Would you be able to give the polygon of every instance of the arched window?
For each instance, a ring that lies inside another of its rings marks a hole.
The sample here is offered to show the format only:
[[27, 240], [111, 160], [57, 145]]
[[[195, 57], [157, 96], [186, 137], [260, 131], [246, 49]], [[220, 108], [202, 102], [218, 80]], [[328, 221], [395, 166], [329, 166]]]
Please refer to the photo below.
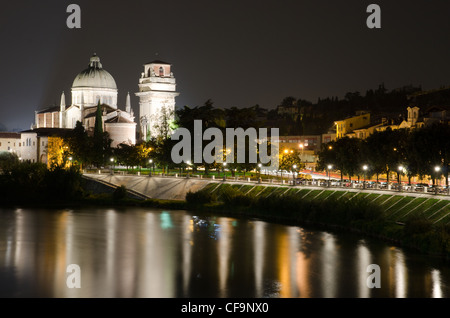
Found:
[[159, 69], [159, 76], [162, 77], [164, 76], [164, 69], [165, 68], [161, 67]]

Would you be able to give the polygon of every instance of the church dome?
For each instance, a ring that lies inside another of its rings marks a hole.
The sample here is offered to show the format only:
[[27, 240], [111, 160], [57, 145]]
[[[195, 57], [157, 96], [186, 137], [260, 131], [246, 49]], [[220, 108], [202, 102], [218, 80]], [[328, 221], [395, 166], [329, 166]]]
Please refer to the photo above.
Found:
[[77, 75], [73, 83], [72, 88], [98, 88], [113, 89], [117, 90], [117, 86], [115, 81], [111, 74], [102, 68], [102, 64], [100, 62], [100, 58], [95, 54], [91, 57], [89, 67]]

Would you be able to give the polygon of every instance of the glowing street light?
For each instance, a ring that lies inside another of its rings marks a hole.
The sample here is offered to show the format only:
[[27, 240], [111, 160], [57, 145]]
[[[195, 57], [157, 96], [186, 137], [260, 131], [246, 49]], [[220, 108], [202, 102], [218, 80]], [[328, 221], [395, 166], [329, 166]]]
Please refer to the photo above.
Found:
[[115, 165], [115, 161], [113, 157], [111, 158], [110, 159], [111, 163], [113, 167], [113, 169], [111, 171], [111, 175], [115, 174], [114, 173]]
[[153, 170], [153, 174], [154, 172], [154, 164], [152, 159], [149, 159], [149, 163], [151, 166], [149, 170], [149, 177], [153, 176], [152, 175], [152, 168]]
[[227, 164], [228, 163], [224, 162], [222, 167], [223, 173], [223, 181], [227, 180], [226, 179], [225, 170], [225, 166], [226, 168]]
[[293, 176], [293, 186], [295, 186], [295, 170], [297, 169], [297, 165], [294, 164], [292, 168], [293, 168], [292, 174]]
[[366, 187], [366, 183], [365, 185], [366, 179], [366, 172], [368, 168], [368, 166], [366, 165], [363, 166], [364, 173], [363, 188], [364, 190]]
[[401, 175], [403, 171], [404, 168], [401, 164], [398, 168], [398, 177], [399, 191], [401, 191], [402, 190]]
[[435, 166], [434, 169], [436, 173], [435, 191], [435, 194], [439, 193], [438, 192], [438, 182], [439, 172], [441, 171], [441, 167], [439, 166]]
[[332, 186], [331, 185], [330, 178], [330, 170], [332, 169], [332, 165], [328, 164], [330, 165], [327, 165], [328, 175], [329, 179], [328, 180], [328, 187]]

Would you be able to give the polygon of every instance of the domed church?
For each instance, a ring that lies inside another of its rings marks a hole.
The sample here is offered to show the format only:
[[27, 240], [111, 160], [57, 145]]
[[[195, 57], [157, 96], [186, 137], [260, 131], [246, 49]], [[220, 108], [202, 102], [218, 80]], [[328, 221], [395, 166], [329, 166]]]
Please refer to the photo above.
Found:
[[95, 115], [99, 102], [102, 109], [103, 130], [109, 133], [112, 140], [112, 147], [116, 147], [121, 143], [126, 143], [131, 145], [136, 143], [136, 126], [135, 119], [131, 105], [129, 93], [126, 99], [125, 111], [118, 108], [118, 91], [116, 83], [114, 79], [110, 73], [104, 69], [98, 56], [95, 53], [90, 59], [88, 67], [76, 76], [71, 89], [71, 104], [66, 108], [66, 98], [64, 92], [62, 93], [60, 105], [47, 108], [36, 112], [35, 117], [35, 123], [32, 129], [41, 128], [62, 128], [71, 129], [75, 128], [77, 121], [81, 121], [87, 132], [93, 132], [95, 124]]

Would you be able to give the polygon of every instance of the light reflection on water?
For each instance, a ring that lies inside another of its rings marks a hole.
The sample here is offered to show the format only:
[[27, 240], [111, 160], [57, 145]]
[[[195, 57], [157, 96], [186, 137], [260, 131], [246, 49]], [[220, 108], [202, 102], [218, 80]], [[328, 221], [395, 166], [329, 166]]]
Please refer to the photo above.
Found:
[[[0, 297], [56, 297], [60, 298], [81, 297], [143, 297], [147, 298], [200, 297], [274, 297], [278, 298], [321, 297], [331, 298], [340, 297], [448, 297], [450, 271], [446, 264], [428, 257], [411, 253], [382, 243], [360, 239], [353, 235], [314, 231], [299, 227], [272, 224], [256, 220], [242, 220], [224, 217], [198, 216], [182, 211], [168, 211], [135, 208], [127, 210], [107, 209], [46, 211], [21, 209], [0, 211]], [[67, 266], [75, 263], [81, 267], [81, 289], [67, 288]], [[381, 289], [372, 289], [367, 287], [367, 267], [371, 264], [378, 264], [381, 269]]]

